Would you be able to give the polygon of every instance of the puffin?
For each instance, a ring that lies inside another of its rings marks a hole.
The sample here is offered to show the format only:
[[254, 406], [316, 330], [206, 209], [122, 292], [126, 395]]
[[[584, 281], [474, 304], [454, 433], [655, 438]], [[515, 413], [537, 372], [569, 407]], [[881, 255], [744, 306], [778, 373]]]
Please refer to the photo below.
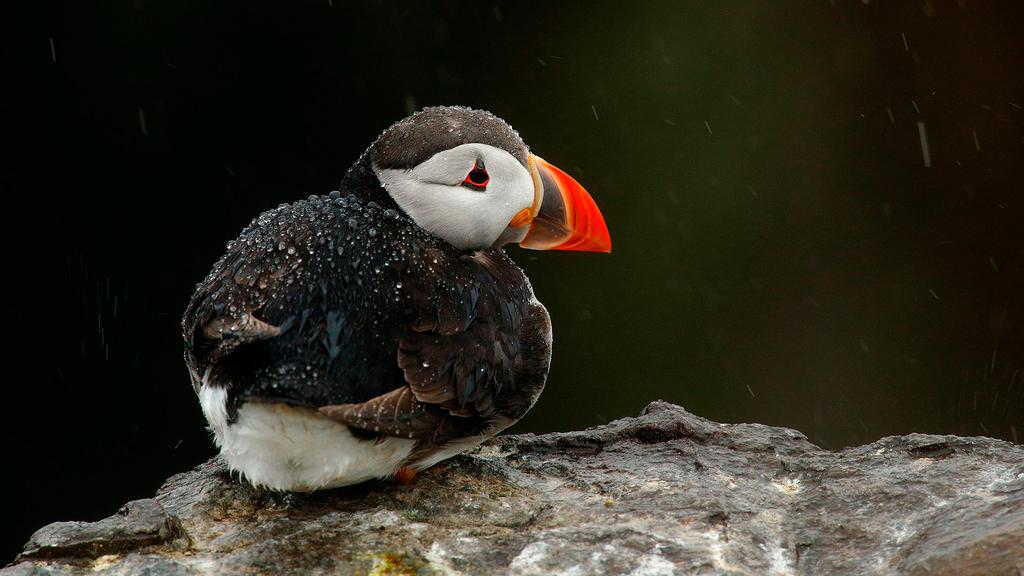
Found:
[[192, 296], [182, 321], [186, 366], [219, 453], [231, 471], [257, 488], [303, 493], [392, 477], [407, 484], [421, 470], [473, 448], [523, 418], [544, 389], [552, 353], [551, 321], [545, 308], [535, 297], [530, 281], [504, 250], [509, 243], [536, 250], [612, 251], [604, 217], [587, 191], [569, 175], [531, 152], [517, 132], [491, 112], [446, 105], [424, 109], [393, 124], [374, 141], [344, 175], [337, 190], [280, 206], [259, 215], [232, 241]]

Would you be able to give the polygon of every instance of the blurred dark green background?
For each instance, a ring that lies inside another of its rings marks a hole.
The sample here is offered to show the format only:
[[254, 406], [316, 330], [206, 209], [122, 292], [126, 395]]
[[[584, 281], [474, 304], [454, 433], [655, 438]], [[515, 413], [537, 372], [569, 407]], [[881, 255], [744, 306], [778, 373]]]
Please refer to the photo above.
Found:
[[616, 249], [612, 255], [513, 251], [553, 316], [556, 354], [546, 393], [515, 432], [576, 429], [635, 414], [652, 399], [664, 398], [712, 420], [759, 422], [796, 428], [831, 449], [912, 431], [1024, 438], [1024, 255], [1021, 231], [1024, 220], [1024, 39], [1019, 2], [817, 0], [805, 1], [486, 3], [171, 1], [25, 2], [3, 21], [6, 62], [2, 130], [9, 145], [0, 182], [6, 205], [4, 316], [7, 334], [1, 498], [5, 519], [0, 561], [10, 559], [34, 528], [57, 519], [95, 519], [154, 491], [164, 478], [214, 455], [181, 359], [179, 318], [194, 287], [240, 229], [264, 208], [333, 189], [345, 170], [381, 130], [416, 107], [459, 103], [491, 110], [515, 126], [535, 152], [572, 173], [592, 192], [606, 216]]

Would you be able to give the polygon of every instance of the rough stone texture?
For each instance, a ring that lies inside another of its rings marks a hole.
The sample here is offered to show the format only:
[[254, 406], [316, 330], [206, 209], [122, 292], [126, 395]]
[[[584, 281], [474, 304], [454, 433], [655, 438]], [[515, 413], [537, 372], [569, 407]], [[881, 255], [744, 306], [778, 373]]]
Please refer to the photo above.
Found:
[[146, 546], [169, 543], [182, 535], [180, 523], [176, 517], [168, 515], [158, 501], [151, 499], [131, 501], [114, 515], [96, 522], [59, 522], [48, 525], [34, 533], [18, 559], [39, 558], [57, 558], [71, 556], [81, 558], [97, 558], [103, 555], [125, 552]]
[[58, 523], [37, 531], [19, 560], [0, 574], [230, 574], [234, 573], [357, 574], [866, 574], [1024, 575], [1024, 448], [993, 439], [912, 434], [838, 452], [822, 450], [796, 431], [753, 424], [722, 425], [691, 415], [678, 406], [655, 401], [641, 415], [580, 432], [500, 437], [468, 456], [453, 459], [421, 474], [409, 487], [380, 482], [310, 495], [261, 494], [229, 477], [222, 464], [214, 460], [168, 480], [153, 500], [136, 501], [116, 515], [92, 524]]

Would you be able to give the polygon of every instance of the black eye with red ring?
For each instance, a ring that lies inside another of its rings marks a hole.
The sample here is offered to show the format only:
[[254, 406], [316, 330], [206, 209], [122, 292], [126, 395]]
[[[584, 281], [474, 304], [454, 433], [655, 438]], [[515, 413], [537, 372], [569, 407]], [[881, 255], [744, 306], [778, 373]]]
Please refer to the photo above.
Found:
[[489, 176], [482, 160], [477, 160], [475, 166], [467, 175], [462, 183], [462, 185], [475, 191], [485, 191], [489, 180]]

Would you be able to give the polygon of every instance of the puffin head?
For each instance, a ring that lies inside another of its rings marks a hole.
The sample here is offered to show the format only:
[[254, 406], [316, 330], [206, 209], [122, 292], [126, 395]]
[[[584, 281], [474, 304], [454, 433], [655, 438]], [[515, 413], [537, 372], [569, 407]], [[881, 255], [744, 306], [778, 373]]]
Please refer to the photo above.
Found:
[[569, 175], [531, 153], [516, 131], [500, 118], [488, 112], [461, 107], [431, 107], [407, 117], [388, 128], [367, 151], [366, 158], [377, 180], [390, 197], [416, 224], [460, 249], [470, 250], [487, 249], [514, 242], [531, 249], [554, 249], [611, 252], [611, 243], [604, 219], [590, 195]]

